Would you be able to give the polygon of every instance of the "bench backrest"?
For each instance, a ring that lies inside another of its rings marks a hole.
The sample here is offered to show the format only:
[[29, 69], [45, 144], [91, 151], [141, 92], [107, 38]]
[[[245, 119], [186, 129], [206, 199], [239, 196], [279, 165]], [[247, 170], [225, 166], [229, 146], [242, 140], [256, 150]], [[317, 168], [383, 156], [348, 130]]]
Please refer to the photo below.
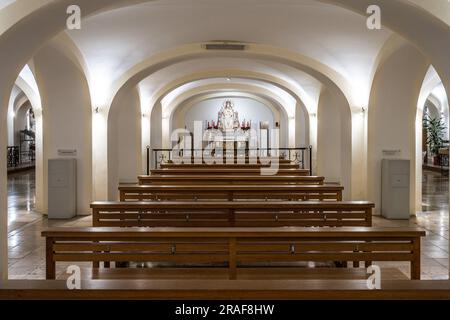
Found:
[[324, 182], [324, 177], [310, 176], [270, 176], [248, 175], [247, 176], [241, 175], [214, 175], [216, 176], [180, 175], [157, 175], [153, 176], [138, 176], [139, 184], [143, 185], [156, 184], [162, 184], [166, 185], [175, 184], [255, 184], [259, 185], [264, 184], [295, 184], [318, 185], [322, 185]]
[[[151, 175], [199, 175], [203, 176], [205, 175], [209, 176], [222, 175], [261, 175], [261, 168], [167, 168], [165, 169], [159, 169], [151, 170]], [[309, 176], [309, 170], [303, 169], [279, 169], [276, 173], [276, 175], [281, 176]]]
[[229, 279], [235, 279], [237, 267], [250, 263], [266, 263], [312, 261], [362, 261], [366, 262], [377, 261], [406, 261], [411, 263], [411, 279], [420, 279], [420, 242], [425, 233], [416, 229], [404, 229], [396, 228], [391, 230], [371, 228], [318, 229], [312, 228], [166, 228], [142, 229], [104, 228], [93, 228], [75, 229], [61, 228], [41, 232], [46, 239], [46, 279], [55, 279], [55, 262], [112, 262], [116, 261], [159, 262], [199, 264], [224, 263], [228, 265]]
[[[269, 167], [268, 165], [258, 164], [225, 164], [227, 163], [221, 164], [198, 164], [192, 163], [180, 164], [168, 163], [159, 164], [161, 169], [170, 169], [174, 168], [185, 169], [200, 168], [221, 169], [226, 168], [237, 169], [241, 168], [242, 169], [260, 169], [265, 167]], [[299, 169], [299, 164], [279, 163], [279, 169]]]
[[273, 202], [250, 202], [246, 201], [234, 202], [210, 202], [96, 202], [91, 205], [93, 212], [93, 227], [100, 227], [274, 227], [285, 226], [322, 227], [363, 226], [370, 227], [372, 223], [372, 210], [375, 204], [368, 202], [284, 202], [279, 201]]
[[206, 185], [122, 185], [119, 187], [120, 197], [120, 201], [153, 201], [157, 200], [170, 201], [183, 200], [181, 201], [214, 200], [230, 201], [237, 200], [272, 200], [295, 201], [342, 201], [343, 186], [334, 185]]

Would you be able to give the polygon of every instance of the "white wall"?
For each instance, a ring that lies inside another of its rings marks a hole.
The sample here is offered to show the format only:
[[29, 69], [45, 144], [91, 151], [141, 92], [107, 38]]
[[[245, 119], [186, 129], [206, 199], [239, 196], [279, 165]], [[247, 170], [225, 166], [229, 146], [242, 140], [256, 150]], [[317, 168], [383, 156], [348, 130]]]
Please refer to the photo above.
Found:
[[342, 183], [341, 158], [342, 147], [341, 136], [341, 125], [339, 109], [335, 105], [335, 98], [328, 90], [324, 90], [320, 96], [317, 116], [318, 118], [318, 134], [317, 167], [317, 174], [325, 177], [327, 181]]
[[141, 140], [141, 123], [142, 119], [140, 111], [140, 103], [138, 91], [135, 89], [124, 94], [116, 99], [110, 111], [108, 122], [108, 196], [109, 200], [117, 200], [118, 196], [118, 184], [125, 183], [137, 182], [137, 176], [142, 173]]
[[352, 199], [352, 159], [352, 123], [350, 110], [347, 102], [343, 96], [333, 92], [325, 87], [322, 91], [319, 99], [317, 117], [317, 152], [316, 154], [317, 170], [316, 174], [325, 177], [326, 182], [334, 183], [338, 183], [344, 186], [343, 198], [347, 200]]
[[296, 109], [296, 116], [295, 114], [296, 120], [295, 118], [296, 126], [295, 143], [296, 147], [308, 147], [310, 143], [309, 132], [310, 128], [309, 123], [309, 116], [307, 112], [299, 105], [301, 104], [297, 104]]
[[59, 158], [58, 149], [74, 149], [78, 152], [76, 156], [77, 162], [77, 211], [79, 215], [89, 214], [92, 197], [92, 150], [91, 139], [92, 117], [89, 90], [85, 76], [69, 58], [51, 46], [47, 46], [41, 49], [34, 58], [36, 77], [42, 98], [43, 112], [44, 143], [43, 150], [44, 159], [43, 172], [44, 182], [43, 191], [43, 211], [47, 213], [47, 175], [48, 159]]
[[[426, 72], [429, 65], [423, 56], [413, 47], [409, 45], [404, 45], [387, 59], [378, 69], [375, 76], [369, 103], [368, 122], [368, 198], [376, 204], [376, 212], [380, 211], [381, 193], [381, 158], [393, 158], [382, 154], [384, 150], [401, 150], [394, 158], [410, 159], [411, 163], [411, 188], [410, 192], [411, 200], [410, 208], [411, 213], [415, 213], [416, 183], [420, 183], [420, 177], [416, 177], [416, 147], [415, 143], [416, 131], [416, 117], [419, 95]], [[421, 153], [421, 146], [419, 152]]]
[[24, 93], [15, 85], [12, 90], [9, 102], [8, 109], [7, 121], [8, 133], [8, 146], [13, 146], [15, 145], [14, 136], [14, 112], [16, 99]]
[[[239, 118], [240, 122], [245, 121], [252, 121], [252, 125], [253, 129], [259, 130], [259, 123], [262, 121], [268, 121], [271, 128], [275, 128], [275, 122], [279, 122], [281, 125], [280, 140], [280, 146], [287, 146], [287, 118], [277, 112], [276, 114], [266, 105], [254, 99], [241, 97], [234, 97], [229, 99], [234, 102], [235, 109], [239, 114]], [[218, 114], [223, 104], [228, 98], [213, 98], [201, 101], [187, 108], [182, 105], [175, 111], [172, 122], [172, 130], [178, 128], [182, 128], [186, 125], [189, 131], [193, 132], [194, 121], [213, 121], [217, 122]]]
[[[150, 131], [151, 135], [150, 138], [151, 144], [150, 142], [151, 149], [155, 149], [162, 148], [162, 107], [160, 102], [153, 107], [151, 114], [150, 121]], [[155, 162], [153, 154], [151, 152], [150, 156], [151, 164], [151, 168], [155, 168]]]
[[31, 106], [29, 102], [27, 102], [27, 103], [21, 106], [15, 111], [14, 124], [13, 145], [18, 146], [20, 145], [20, 131], [26, 129], [27, 121], [27, 114], [28, 110], [30, 110]]

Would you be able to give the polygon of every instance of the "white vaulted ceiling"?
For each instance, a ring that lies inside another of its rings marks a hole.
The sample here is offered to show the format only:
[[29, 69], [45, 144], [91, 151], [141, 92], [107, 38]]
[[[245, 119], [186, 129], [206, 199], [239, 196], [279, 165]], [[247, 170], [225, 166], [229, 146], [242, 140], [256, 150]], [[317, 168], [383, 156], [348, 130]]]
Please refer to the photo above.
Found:
[[0, 0], [0, 10], [5, 7], [14, 2], [16, 0]]
[[[110, 11], [83, 20], [82, 30], [68, 32], [86, 60], [92, 83], [106, 86], [122, 76], [126, 71], [147, 58], [163, 51], [186, 44], [205, 42], [215, 40], [227, 40], [265, 44], [290, 50], [304, 55], [320, 62], [339, 73], [358, 89], [369, 86], [371, 79], [371, 73], [380, 49], [392, 33], [386, 30], [369, 31], [366, 26], [366, 20], [363, 16], [338, 7], [311, 0], [159, 0]], [[203, 59], [182, 64], [174, 65], [152, 75], [145, 81], [147, 90], [151, 92], [160, 86], [182, 75], [208, 69], [249, 69], [255, 72], [264, 72], [277, 75], [308, 92], [313, 96], [320, 88], [319, 82], [302, 72], [278, 63], [240, 59], [226, 58], [206, 61]]]
[[[207, 58], [203, 59], [194, 59], [172, 65], [157, 72], [143, 80], [140, 85], [141, 94], [145, 96], [150, 100], [161, 97], [152, 97], [152, 93], [158, 92], [166, 85], [175, 81], [190, 76], [194, 77], [198, 74], [201, 77], [203, 73], [215, 72], [220, 73], [224, 72], [221, 79], [215, 79], [215, 83], [220, 82], [217, 80], [222, 80], [222, 83], [230, 83], [226, 78], [231, 77], [231, 82], [234, 82], [239, 75], [235, 76], [235, 71], [239, 74], [239, 70], [255, 73], [255, 78], [257, 74], [270, 75], [283, 81], [289, 84], [294, 88], [303, 93], [307, 97], [305, 103], [317, 100], [321, 89], [321, 85], [319, 81], [307, 74], [301, 71], [277, 62], [271, 62], [254, 59], [224, 58]], [[201, 78], [196, 78], [191, 80], [190, 86], [200, 83]], [[245, 81], [255, 83], [257, 79], [248, 79]], [[181, 81], [180, 85], [186, 84]], [[271, 87], [268, 83], [266, 87]], [[313, 106], [316, 103], [312, 102]]]

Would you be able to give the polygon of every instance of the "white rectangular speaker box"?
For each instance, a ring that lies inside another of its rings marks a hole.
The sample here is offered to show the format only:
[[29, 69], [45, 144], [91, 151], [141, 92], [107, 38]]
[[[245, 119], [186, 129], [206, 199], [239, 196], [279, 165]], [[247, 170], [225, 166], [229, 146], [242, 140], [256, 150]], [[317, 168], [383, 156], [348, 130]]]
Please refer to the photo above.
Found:
[[410, 160], [390, 159], [382, 159], [382, 178], [381, 183], [382, 187], [381, 208], [381, 212], [382, 216], [391, 219], [410, 219]]
[[76, 159], [49, 159], [48, 164], [48, 219], [69, 219], [76, 216]]

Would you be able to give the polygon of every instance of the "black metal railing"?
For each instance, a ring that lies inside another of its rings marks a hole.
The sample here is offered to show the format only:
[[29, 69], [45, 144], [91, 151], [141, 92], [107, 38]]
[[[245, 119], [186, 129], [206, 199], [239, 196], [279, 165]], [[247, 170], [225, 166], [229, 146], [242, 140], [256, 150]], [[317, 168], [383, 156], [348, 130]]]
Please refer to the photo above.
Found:
[[[289, 148], [271, 148], [237, 149], [234, 150], [234, 156], [251, 156], [256, 158], [273, 157], [278, 157], [291, 160], [293, 164], [298, 164], [300, 169], [304, 169], [308, 168], [312, 176], [312, 146], [307, 147]], [[147, 148], [147, 175], [150, 175], [150, 168], [159, 169], [161, 164], [169, 162], [175, 159], [183, 159], [183, 161], [190, 158], [201, 157], [202, 160], [205, 149], [152, 149], [149, 145]], [[225, 160], [228, 155], [226, 150], [223, 150], [222, 154]], [[220, 157], [220, 155], [214, 154], [214, 150], [211, 156]]]

